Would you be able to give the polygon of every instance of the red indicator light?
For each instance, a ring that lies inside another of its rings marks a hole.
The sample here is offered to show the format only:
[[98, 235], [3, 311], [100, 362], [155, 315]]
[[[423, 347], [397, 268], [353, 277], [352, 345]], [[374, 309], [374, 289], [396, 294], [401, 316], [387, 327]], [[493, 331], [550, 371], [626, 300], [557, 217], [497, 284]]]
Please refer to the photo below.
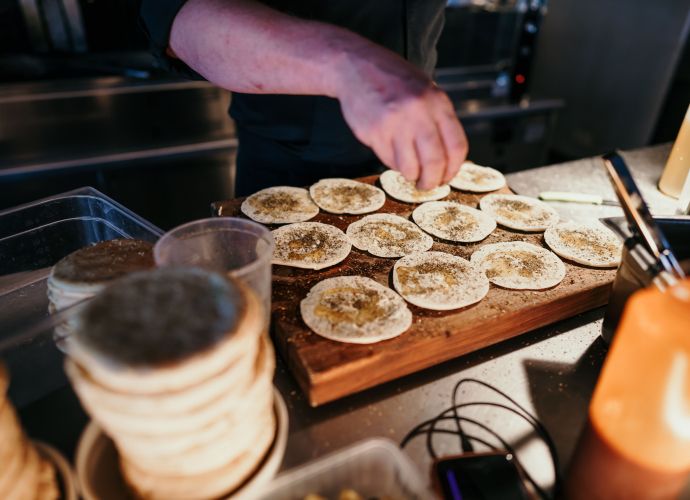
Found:
[[515, 77], [515, 81], [519, 84], [523, 84], [525, 81], [525, 76], [521, 74], [517, 74]]

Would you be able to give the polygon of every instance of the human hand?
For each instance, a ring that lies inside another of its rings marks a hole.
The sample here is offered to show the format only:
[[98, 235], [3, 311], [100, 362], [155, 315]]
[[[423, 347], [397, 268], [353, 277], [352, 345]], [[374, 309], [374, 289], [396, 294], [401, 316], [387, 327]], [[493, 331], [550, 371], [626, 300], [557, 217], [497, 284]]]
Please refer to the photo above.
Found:
[[355, 135], [361, 142], [370, 147], [385, 165], [400, 172], [407, 180], [416, 181], [418, 189], [430, 189], [449, 181], [456, 175], [467, 154], [468, 148], [467, 139], [450, 100], [425, 74], [402, 58], [384, 48], [369, 44], [347, 52], [337, 63], [337, 94], [345, 119]]

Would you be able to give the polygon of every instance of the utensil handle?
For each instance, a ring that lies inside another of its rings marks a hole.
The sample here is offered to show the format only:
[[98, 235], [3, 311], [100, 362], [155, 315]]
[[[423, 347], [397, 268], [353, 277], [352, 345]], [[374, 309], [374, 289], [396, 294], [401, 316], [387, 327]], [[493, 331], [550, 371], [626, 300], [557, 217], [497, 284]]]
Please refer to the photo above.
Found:
[[599, 205], [603, 204], [603, 197], [599, 195], [582, 193], [572, 192], [550, 191], [544, 191], [539, 194], [539, 199], [546, 201], [557, 201], [578, 203]]
[[658, 227], [650, 213], [642, 195], [634, 180], [630, 171], [623, 158], [616, 152], [606, 154], [602, 157], [605, 167], [632, 231], [655, 257], [661, 268], [678, 279], [686, 277], [663, 233]]

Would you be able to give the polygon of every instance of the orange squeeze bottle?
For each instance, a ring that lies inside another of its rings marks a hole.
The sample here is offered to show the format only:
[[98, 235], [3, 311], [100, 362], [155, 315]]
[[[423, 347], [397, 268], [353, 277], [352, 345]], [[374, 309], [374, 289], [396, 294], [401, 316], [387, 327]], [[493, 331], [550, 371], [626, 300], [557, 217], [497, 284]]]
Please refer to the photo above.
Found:
[[653, 287], [636, 292], [625, 307], [619, 327], [601, 373], [590, 404], [587, 424], [581, 436], [566, 477], [565, 496], [572, 499], [676, 499], [688, 481], [690, 473], [690, 279], [686, 279], [663, 292]]

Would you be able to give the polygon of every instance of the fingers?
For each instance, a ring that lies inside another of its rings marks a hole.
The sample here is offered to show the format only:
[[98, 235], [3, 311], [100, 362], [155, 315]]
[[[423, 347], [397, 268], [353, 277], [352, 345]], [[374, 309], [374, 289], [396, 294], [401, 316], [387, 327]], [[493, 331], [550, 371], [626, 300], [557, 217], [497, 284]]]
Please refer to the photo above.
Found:
[[398, 98], [381, 102], [379, 94], [373, 94], [374, 99], [364, 99], [360, 93], [351, 98], [341, 97], [341, 106], [344, 117], [358, 139], [373, 150], [384, 165], [398, 171], [407, 179], [416, 182], [418, 189], [427, 190], [450, 181], [457, 173], [466, 156], [468, 147], [465, 134], [455, 114], [454, 107], [447, 95], [436, 87], [431, 86], [423, 93], [415, 92], [411, 94], [402, 93]]
[[432, 122], [419, 132], [415, 141], [415, 145], [420, 166], [420, 175], [417, 184], [417, 188], [423, 190], [431, 189], [441, 184], [445, 174], [447, 164], [447, 160], [443, 142], [436, 125]]
[[383, 164], [389, 168], [396, 169], [396, 153], [393, 146], [393, 142], [386, 137], [382, 137], [379, 139], [371, 143], [370, 146], [376, 155]]
[[467, 155], [468, 149], [467, 139], [463, 129], [456, 115], [454, 107], [447, 95], [441, 91], [431, 93], [431, 100], [428, 104], [428, 109], [433, 121], [434, 132], [425, 132], [424, 128], [418, 129], [417, 140], [416, 144], [418, 153], [420, 168], [420, 176], [418, 184], [419, 189], [430, 189], [443, 183], [447, 183], [455, 177]]
[[395, 169], [399, 171], [408, 181], [418, 181], [420, 170], [420, 166], [415, 145], [414, 136], [402, 137], [395, 138], [393, 143], [395, 158]]
[[445, 173], [442, 180], [443, 183], [447, 183], [455, 177], [466, 158], [468, 150], [468, 143], [463, 129], [454, 112], [451, 116], [446, 114], [439, 119], [437, 123], [443, 142], [446, 156], [448, 160]]

